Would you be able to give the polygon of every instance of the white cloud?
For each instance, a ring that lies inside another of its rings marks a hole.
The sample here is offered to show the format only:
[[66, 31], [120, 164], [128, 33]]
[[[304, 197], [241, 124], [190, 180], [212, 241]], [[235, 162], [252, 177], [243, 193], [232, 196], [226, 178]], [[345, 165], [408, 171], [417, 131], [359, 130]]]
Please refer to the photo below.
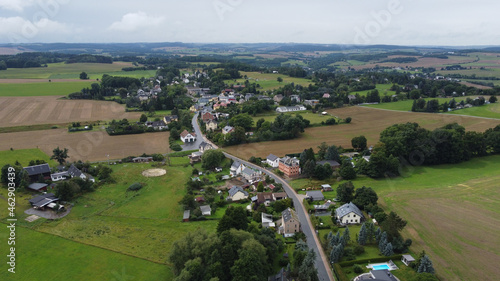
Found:
[[72, 29], [68, 26], [66, 24], [51, 20], [47, 18], [43, 18], [35, 22], [30, 21], [20, 17], [10, 17], [6, 18], [0, 17], [0, 37], [7, 38], [7, 42], [13, 43], [39, 41], [45, 41], [56, 38], [61, 35], [67, 35], [71, 33]]
[[135, 31], [142, 28], [151, 27], [155, 27], [162, 23], [166, 19], [163, 17], [154, 17], [147, 14], [141, 11], [134, 13], [129, 13], [124, 15], [121, 20], [113, 23], [111, 25], [108, 29], [110, 30], [123, 31]]
[[23, 11], [25, 7], [27, 7], [31, 6], [35, 4], [35, 1], [33, 0], [0, 0], [0, 9], [17, 11], [19, 12]]

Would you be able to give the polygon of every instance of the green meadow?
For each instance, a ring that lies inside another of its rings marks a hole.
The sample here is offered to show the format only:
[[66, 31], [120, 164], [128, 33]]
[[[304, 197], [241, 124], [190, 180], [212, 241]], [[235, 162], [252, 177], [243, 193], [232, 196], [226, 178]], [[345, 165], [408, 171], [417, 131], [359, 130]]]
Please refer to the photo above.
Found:
[[[389, 90], [392, 86], [392, 84], [376, 84], [376, 88], [378, 91], [380, 96], [382, 97], [385, 95], [389, 95], [391, 96], [397, 93], [394, 91]], [[361, 96], [365, 96], [370, 92], [374, 90], [365, 90], [363, 91], [358, 91], [349, 93], [350, 95], [354, 95], [358, 94]]]
[[452, 114], [463, 115], [480, 117], [493, 118], [500, 119], [500, 103], [497, 102], [497, 103], [485, 105], [482, 106], [463, 109], [450, 112], [447, 114]]
[[[280, 74], [267, 73], [251, 72], [246, 72], [242, 71], [240, 72], [243, 77], [246, 75], [250, 83], [254, 83], [259, 84], [263, 91], [272, 90], [276, 89], [290, 83], [298, 84], [303, 86], [307, 86], [313, 82], [308, 79], [302, 78], [290, 77], [286, 75]], [[245, 78], [240, 79], [226, 80], [224, 82], [229, 85], [243, 84], [245, 83]], [[279, 76], [284, 80], [281, 83], [276, 80]]]
[[22, 149], [18, 150], [14, 150], [0, 151], [0, 168], [7, 164], [13, 164], [17, 161], [24, 166], [27, 166], [31, 160], [43, 160], [47, 162], [51, 166], [57, 166], [57, 162], [54, 160], [50, 160], [50, 157], [39, 149]]
[[[363, 106], [375, 108], [391, 110], [404, 111], [411, 111], [412, 106], [414, 100], [410, 99], [409, 100], [405, 100], [401, 101], [384, 103], [365, 105], [363, 105]], [[426, 101], [437, 99], [439, 101], [439, 105], [445, 102], [448, 102], [452, 100], [452, 98], [425, 98]], [[477, 96], [468, 96], [466, 97], [458, 97], [454, 98], [456, 102], [464, 101], [468, 98], [474, 99]], [[462, 110], [458, 110], [456, 114], [461, 114]], [[477, 108], [481, 108], [483, 107], [479, 107]]]
[[[309, 111], [300, 111], [298, 112], [290, 112], [284, 113], [282, 114], [290, 115], [294, 115], [298, 114], [300, 115], [305, 119], [309, 120], [311, 123], [311, 125], [318, 124], [322, 124], [320, 123], [326, 121], [331, 118], [335, 118], [335, 116], [329, 115], [321, 115], [321, 113], [312, 113]], [[255, 116], [251, 116], [254, 121], [254, 125], [256, 124], [259, 119], [263, 118], [265, 121], [274, 122], [275, 118], [277, 117], [278, 113], [274, 112], [267, 112], [269, 113], [258, 114]], [[339, 119], [337, 118], [336, 118], [338, 123]]]
[[76, 82], [54, 82], [32, 83], [0, 83], [0, 96], [7, 97], [43, 96], [52, 96], [67, 95], [71, 93], [79, 91], [84, 88], [90, 87], [92, 83], [99, 83], [94, 80], [84, 80]]

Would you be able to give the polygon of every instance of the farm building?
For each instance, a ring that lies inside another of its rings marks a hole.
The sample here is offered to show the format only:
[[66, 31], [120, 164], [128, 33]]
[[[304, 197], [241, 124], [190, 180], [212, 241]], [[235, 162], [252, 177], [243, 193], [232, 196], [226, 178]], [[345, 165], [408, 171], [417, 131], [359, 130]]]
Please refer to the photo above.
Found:
[[30, 166], [22, 168], [27, 172], [31, 182], [35, 182], [39, 180], [40, 178], [41, 177], [46, 180], [50, 179], [51, 172], [49, 164], [42, 164], [38, 165]]
[[337, 161], [331, 160], [322, 160], [324, 161], [319, 161], [318, 160], [317, 165], [324, 165], [328, 163], [334, 170], [339, 168], [341, 165]]
[[321, 201], [325, 199], [321, 191], [316, 190], [314, 191], [307, 191], [306, 194], [306, 198], [307, 198], [313, 201]]
[[415, 261], [415, 257], [414, 259], [411, 255], [407, 254], [406, 255], [402, 255], [402, 259], [401, 260], [406, 266], [410, 266], [411, 263]]
[[333, 191], [332, 187], [328, 184], [323, 184], [322, 186], [321, 184], [322, 190], [323, 191]]
[[186, 143], [195, 142], [196, 138], [196, 134], [194, 133], [190, 133], [186, 130], [185, 130], [180, 134], [180, 138], [182, 142]]
[[362, 222], [364, 220], [364, 216], [360, 209], [354, 204], [352, 202], [345, 204], [335, 210], [336, 216], [337, 219], [339, 223], [343, 225], [348, 224], [358, 224]]
[[64, 180], [68, 178], [69, 176], [69, 175], [67, 171], [62, 171], [64, 172], [55, 173], [51, 174], [51, 180], [54, 182]]
[[307, 109], [302, 105], [297, 105], [297, 106], [279, 107], [276, 110], [276, 112], [281, 113], [292, 112], [299, 111], [303, 111]]
[[190, 210], [185, 210], [183, 214], [183, 222], [188, 222], [190, 217]]
[[48, 184], [42, 183], [33, 183], [28, 186], [29, 189], [34, 191], [41, 192], [47, 191]]
[[46, 194], [40, 195], [34, 198], [29, 200], [30, 203], [33, 208], [38, 209], [44, 209], [51, 203], [55, 203], [59, 201], [59, 198], [55, 197], [56, 196], [52, 193], [48, 193]]
[[80, 178], [84, 180], [88, 179], [90, 181], [95, 182], [95, 179], [91, 176], [86, 174], [81, 171], [80, 171], [73, 163], [68, 170], [68, 174], [72, 177], [71, 178], [77, 177]]
[[137, 157], [132, 159], [132, 161], [135, 163], [146, 163], [151, 162], [153, 161], [153, 157]]

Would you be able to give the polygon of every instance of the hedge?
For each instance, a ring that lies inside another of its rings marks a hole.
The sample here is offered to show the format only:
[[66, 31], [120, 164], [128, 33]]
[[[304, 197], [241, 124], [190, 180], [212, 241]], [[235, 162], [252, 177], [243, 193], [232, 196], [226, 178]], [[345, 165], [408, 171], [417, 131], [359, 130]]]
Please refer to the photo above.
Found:
[[390, 260], [400, 260], [402, 256], [403, 255], [400, 254], [396, 255], [392, 255], [394, 256], [371, 258], [354, 260], [350, 261], [346, 261], [338, 263], [341, 267], [345, 267], [354, 265], [355, 264], [373, 263], [376, 262], [384, 262]]
[[333, 265], [333, 271], [335, 275], [337, 280], [342, 281], [350, 281], [349, 279], [344, 272], [341, 266], [337, 263], [336, 263], [334, 264]]

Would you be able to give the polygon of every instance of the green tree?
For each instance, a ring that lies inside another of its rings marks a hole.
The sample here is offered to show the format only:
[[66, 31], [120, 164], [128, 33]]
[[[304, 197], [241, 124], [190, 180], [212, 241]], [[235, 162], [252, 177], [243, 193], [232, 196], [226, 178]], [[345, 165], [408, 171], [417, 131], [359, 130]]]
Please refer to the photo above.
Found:
[[50, 159], [54, 159], [55, 160], [61, 165], [67, 161], [65, 160], [69, 157], [68, 154], [68, 150], [67, 148], [61, 149], [58, 147], [53, 150], [53, 154]]
[[339, 173], [341, 177], [345, 180], [351, 180], [356, 178], [356, 172], [350, 161], [344, 161], [344, 162], [339, 170]]
[[211, 170], [216, 168], [217, 167], [221, 166], [222, 161], [226, 158], [225, 157], [222, 151], [218, 149], [216, 150], [211, 150], [205, 151], [202, 157], [202, 168]]
[[368, 243], [373, 243], [376, 239], [376, 234], [375, 225], [371, 222], [365, 222], [364, 224], [366, 227], [366, 234]]
[[325, 157], [326, 160], [330, 160], [339, 161], [340, 159], [340, 155], [338, 149], [335, 145], [331, 145], [327, 150]]
[[178, 128], [173, 127], [172, 129], [171, 127], [170, 134], [170, 139], [174, 140], [178, 140], [180, 138], [180, 134], [178, 130], [176, 129]]
[[144, 114], [142, 114], [140, 118], [140, 121], [141, 123], [145, 123], [148, 119], [148, 117]]
[[79, 187], [73, 182], [69, 181], [65, 181], [60, 183], [56, 185], [56, 191], [55, 195], [62, 201], [68, 201], [72, 200], [79, 191]]
[[366, 187], [364, 186], [360, 188], [356, 188], [353, 203], [363, 210], [366, 208], [364, 207], [370, 204], [376, 205], [378, 200], [378, 197], [376, 193], [371, 187]]
[[382, 252], [382, 254], [386, 256], [390, 256], [394, 255], [393, 247], [391, 242], [389, 242], [389, 244], [388, 242]]
[[243, 242], [241, 250], [239, 252], [239, 258], [235, 262], [231, 269], [232, 280], [239, 281], [245, 281], [249, 280], [254, 281], [258, 281], [267, 279], [267, 275], [268, 273], [266, 269], [267, 267], [267, 261], [266, 250], [262, 244], [253, 239], [251, 239]]
[[366, 223], [363, 223], [360, 230], [358, 237], [358, 241], [357, 239], [358, 244], [362, 245], [366, 245], [367, 239], [367, 228], [365, 224]]
[[379, 243], [378, 246], [381, 253], [383, 253], [383, 252], [386, 247], [388, 242], [387, 237], [387, 233], [384, 231], [381, 235], [379, 239]]
[[232, 228], [239, 230], [246, 230], [248, 226], [248, 220], [246, 212], [241, 206], [235, 207], [230, 206], [226, 210], [224, 215], [219, 221], [217, 228], [217, 233], [221, 233]]
[[80, 73], [80, 76], [79, 76], [81, 80], [85, 80], [89, 79], [89, 78], [86, 72], [84, 72]]
[[337, 199], [341, 202], [348, 203], [352, 201], [354, 197], [354, 186], [352, 182], [350, 181], [342, 183], [338, 186], [336, 191], [337, 193]]
[[0, 70], [5, 70], [7, 69], [7, 65], [5, 61], [3, 60], [1, 60], [0, 63]]
[[350, 231], [348, 227], [347, 225], [343, 233], [342, 237], [346, 244], [345, 245], [349, 244], [350, 242]]
[[388, 241], [393, 241], [391, 240], [395, 237], [399, 237], [400, 235], [400, 231], [406, 226], [407, 222], [400, 217], [394, 212], [391, 211], [387, 218], [381, 223], [381, 227], [384, 232], [386, 232], [388, 237]]
[[302, 280], [315, 281], [319, 280], [317, 270], [315, 266], [315, 262], [316, 256], [315, 251], [311, 249], [307, 254], [299, 269], [299, 279]]
[[497, 102], [497, 97], [495, 96], [490, 96], [489, 101], [490, 103], [494, 103]]
[[333, 247], [333, 248], [331, 252], [330, 253], [330, 261], [331, 263], [335, 263], [339, 262], [342, 257], [344, 251], [344, 247], [342, 243], [340, 243]]
[[264, 190], [264, 186], [262, 182], [259, 182], [257, 188], [257, 192], [263, 192]]
[[435, 269], [433, 268], [433, 264], [428, 255], [424, 255], [424, 256], [420, 261], [419, 268], [418, 266], [417, 272], [420, 273], [429, 273], [433, 274], [435, 273]]
[[354, 137], [351, 141], [352, 147], [357, 150], [360, 151], [366, 150], [367, 146], [367, 140], [365, 136], [361, 135], [362, 136]]
[[118, 91], [119, 94], [122, 99], [126, 99], [128, 94], [128, 93], [127, 89], [123, 88], [119, 88]]
[[302, 173], [308, 177], [312, 177], [314, 175], [316, 164], [314, 160], [307, 160], [302, 171]]
[[232, 126], [235, 127], [240, 126], [238, 127], [242, 127], [247, 131], [248, 131], [252, 128], [253, 124], [253, 118], [247, 113], [243, 113], [245, 114], [238, 114], [230, 119], [228, 123]]
[[280, 77], [277, 77], [277, 81], [280, 83], [284, 82], [282, 81], [284, 80]]
[[351, 117], [347, 117], [345, 120], [345, 123], [349, 124], [350, 122], [351, 124], [352, 118]]
[[325, 158], [325, 156], [329, 147], [326, 143], [327, 142], [322, 142], [318, 147], [318, 159], [320, 160], [324, 160]]

